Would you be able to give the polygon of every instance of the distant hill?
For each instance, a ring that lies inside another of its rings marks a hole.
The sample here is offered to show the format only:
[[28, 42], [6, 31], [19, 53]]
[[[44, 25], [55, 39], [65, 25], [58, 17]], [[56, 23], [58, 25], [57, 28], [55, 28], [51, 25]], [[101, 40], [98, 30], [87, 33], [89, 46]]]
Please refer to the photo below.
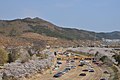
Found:
[[96, 36], [101, 39], [101, 38], [112, 39], [120, 39], [120, 31], [113, 31], [115, 32], [103, 33], [97, 33], [97, 35]]
[[98, 33], [84, 30], [80, 30], [72, 28], [65, 28], [57, 26], [49, 22], [44, 20], [37, 17], [35, 18], [27, 18], [23, 19], [7, 20], [0, 20], [0, 34], [7, 36], [13, 36], [11, 37], [17, 36], [21, 36], [23, 34], [28, 32], [42, 34], [40, 35], [46, 36], [58, 38], [62, 39], [73, 40], [89, 40], [100, 39], [104, 38], [113, 39], [120, 39], [120, 32], [118, 31], [113, 32], [109, 33]]

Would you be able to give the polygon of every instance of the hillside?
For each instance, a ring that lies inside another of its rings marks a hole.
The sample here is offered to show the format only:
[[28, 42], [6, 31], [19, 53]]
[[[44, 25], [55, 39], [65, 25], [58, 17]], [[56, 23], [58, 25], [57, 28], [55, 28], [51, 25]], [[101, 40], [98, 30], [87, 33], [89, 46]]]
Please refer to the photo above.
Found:
[[103, 33], [97, 33], [97, 35], [96, 36], [100, 38], [101, 40], [101, 38], [114, 39], [120, 39], [120, 31], [113, 31], [115, 32]]
[[0, 20], [0, 34], [7, 36], [19, 36], [25, 33], [30, 32], [40, 34], [44, 36], [54, 37], [62, 39], [73, 40], [94, 40], [96, 36], [96, 39], [108, 38], [109, 39], [120, 39], [120, 32], [114, 31], [116, 32], [106, 33], [97, 33], [89, 31], [84, 30], [80, 30], [71, 28], [63, 28], [55, 25], [49, 22], [42, 19], [35, 17], [37, 18], [27, 18], [23, 19], [7, 20]]

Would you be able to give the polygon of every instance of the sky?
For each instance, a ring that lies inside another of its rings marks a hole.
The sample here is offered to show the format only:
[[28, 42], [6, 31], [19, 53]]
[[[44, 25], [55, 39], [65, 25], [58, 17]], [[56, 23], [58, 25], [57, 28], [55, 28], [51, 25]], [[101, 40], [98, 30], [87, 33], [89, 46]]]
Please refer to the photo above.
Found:
[[116, 31], [120, 31], [120, 0], [0, 0], [0, 19], [3, 20], [9, 20], [18, 18], [33, 17], [31, 18], [38, 17], [44, 19], [51, 22], [56, 25], [63, 27], [75, 28], [99, 32], [107, 32]]

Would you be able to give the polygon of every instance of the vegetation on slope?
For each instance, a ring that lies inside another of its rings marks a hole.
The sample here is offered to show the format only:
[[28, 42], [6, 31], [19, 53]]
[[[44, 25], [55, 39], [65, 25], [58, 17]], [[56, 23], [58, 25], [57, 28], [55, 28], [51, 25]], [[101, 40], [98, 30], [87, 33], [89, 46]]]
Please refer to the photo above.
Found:
[[6, 21], [8, 20], [1, 20], [0, 23], [0, 34], [3, 34], [9, 36], [18, 36], [24, 33], [29, 32], [39, 33], [40, 34], [52, 37], [60, 38], [70, 40], [80, 40], [78, 39], [87, 40], [94, 40], [95, 38], [98, 39], [106, 38], [113, 39], [120, 39], [120, 32], [115, 31], [117, 32], [107, 33], [97, 33], [89, 31], [83, 30], [74, 29], [70, 28], [65, 28], [59, 27], [47, 21], [43, 20], [39, 18], [32, 18], [34, 19], [28, 18], [24, 18], [26, 19], [20, 19], [12, 20]]

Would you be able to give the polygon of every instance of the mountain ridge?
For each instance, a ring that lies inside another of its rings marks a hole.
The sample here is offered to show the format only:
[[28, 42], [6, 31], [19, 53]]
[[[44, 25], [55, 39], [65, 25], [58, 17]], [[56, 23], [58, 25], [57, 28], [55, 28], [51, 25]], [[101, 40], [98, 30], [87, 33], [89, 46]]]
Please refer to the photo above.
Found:
[[35, 18], [30, 18], [29, 17], [22, 19], [6, 20], [0, 20], [0, 34], [2, 34], [8, 36], [18, 36], [22, 34], [27, 32], [31, 32], [40, 34], [48, 36], [53, 37], [64, 39], [71, 40], [92, 40], [96, 39], [101, 40], [102, 38], [113, 39], [120, 39], [120, 31], [106, 32], [99, 32], [101, 33], [90, 31], [84, 30], [73, 28], [66, 28], [55, 25], [52, 23], [37, 17]]

